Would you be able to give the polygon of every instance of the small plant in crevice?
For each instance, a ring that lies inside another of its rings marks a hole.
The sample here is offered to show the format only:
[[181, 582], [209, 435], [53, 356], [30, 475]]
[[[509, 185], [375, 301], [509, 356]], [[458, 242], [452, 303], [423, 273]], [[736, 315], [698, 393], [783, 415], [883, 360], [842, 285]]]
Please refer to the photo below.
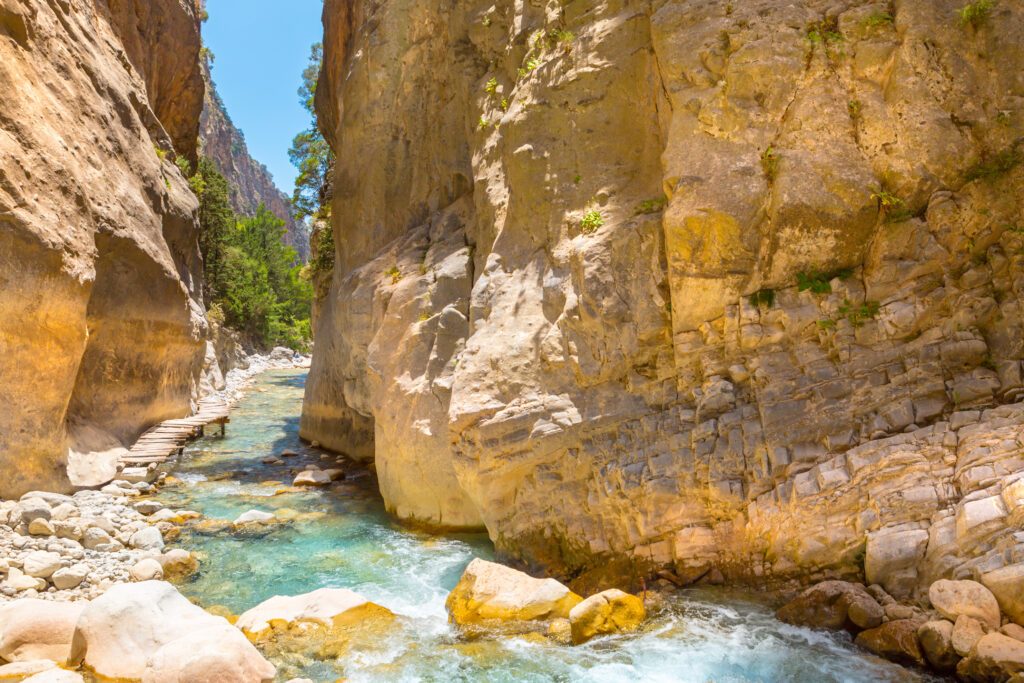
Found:
[[760, 158], [763, 171], [767, 179], [772, 182], [778, 177], [780, 157], [774, 147], [770, 145], [762, 153]]
[[873, 12], [864, 21], [865, 26], [869, 28], [876, 28], [886, 26], [890, 26], [894, 24], [894, 17], [888, 12]]
[[403, 274], [396, 264], [383, 273], [391, 279], [391, 284], [396, 284], [402, 280]]
[[419, 322], [424, 322], [429, 320], [432, 318], [432, 314], [428, 311], [424, 311], [420, 313], [418, 318]]
[[162, 148], [155, 144], [153, 146], [155, 154], [161, 162], [166, 160], [168, 156], [168, 151]]
[[490, 95], [494, 95], [497, 91], [498, 85], [498, 81], [496, 77], [493, 77], [487, 81], [485, 85], [485, 92]]
[[663, 211], [667, 203], [667, 199], [663, 197], [658, 197], [645, 200], [639, 203], [635, 210], [635, 215], [644, 215], [657, 213]]
[[509, 108], [509, 101], [507, 98], [503, 98], [500, 103], [500, 108], [501, 106], [502, 111], [507, 112]]
[[566, 50], [571, 49], [571, 45], [575, 40], [576, 37], [574, 33], [562, 28], [553, 29], [548, 32], [548, 37], [549, 45], [554, 48], [560, 46]]
[[541, 66], [541, 61], [536, 57], [529, 57], [518, 70], [518, 74], [521, 78], [526, 77]]
[[863, 116], [863, 106], [861, 101], [857, 99], [852, 99], [848, 101], [848, 112], [851, 119], [856, 122], [860, 121]]
[[992, 180], [1008, 173], [1017, 166], [1024, 162], [1024, 154], [1020, 149], [1023, 140], [1018, 140], [1007, 148], [993, 155], [988, 155], [966, 171], [965, 177], [968, 181], [972, 181], [981, 179]]
[[830, 46], [841, 42], [845, 39], [838, 29], [838, 20], [835, 16], [828, 19], [808, 25], [806, 36], [808, 41], [814, 46], [819, 45]]
[[882, 187], [879, 187], [872, 193], [871, 198], [877, 202], [880, 210], [884, 215], [886, 223], [900, 223], [909, 220], [914, 215], [906, 206], [903, 200], [893, 192]]
[[768, 288], [764, 288], [752, 294], [748, 298], [748, 302], [752, 307], [761, 308], [770, 308], [774, 305], [775, 297], [775, 290]]
[[845, 300], [838, 310], [839, 315], [849, 321], [853, 327], [858, 328], [863, 326], [867, 321], [875, 318], [880, 311], [880, 304], [876, 301], [867, 301], [862, 304], [853, 304], [849, 300]]
[[991, 14], [996, 4], [995, 0], [976, 0], [973, 2], [969, 3], [957, 11], [959, 19], [961, 25], [965, 26], [969, 25], [976, 29], [986, 22]]
[[826, 331], [834, 330], [836, 326], [836, 321], [829, 318], [825, 318], [817, 321], [817, 325], [819, 329]]
[[477, 126], [478, 130], [484, 130], [490, 127], [490, 121], [483, 115], [481, 115]]
[[581, 231], [585, 234], [592, 234], [604, 225], [604, 218], [601, 212], [596, 209], [590, 209], [583, 214], [579, 226]]
[[185, 178], [189, 178], [193, 176], [190, 162], [186, 158], [182, 157], [178, 157], [175, 161], [175, 163]]
[[797, 281], [798, 291], [809, 291], [815, 294], [829, 294], [832, 292], [831, 281], [835, 279], [847, 279], [853, 275], [852, 269], [843, 269], [826, 273], [820, 273], [816, 271], [804, 272], [797, 273]]
[[582, 180], [582, 176], [580, 174], [576, 174], [574, 177], [573, 181], [575, 185], [579, 185], [580, 184]]

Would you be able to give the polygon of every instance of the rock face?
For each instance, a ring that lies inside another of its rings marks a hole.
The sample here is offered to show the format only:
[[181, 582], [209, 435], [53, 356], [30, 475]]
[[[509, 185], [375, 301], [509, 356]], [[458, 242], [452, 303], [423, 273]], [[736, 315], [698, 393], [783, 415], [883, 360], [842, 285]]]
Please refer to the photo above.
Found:
[[174, 162], [176, 155], [194, 157], [203, 87], [198, 67], [199, 23], [192, 3], [137, 0], [100, 0], [84, 3], [2, 0], [0, 4], [0, 91], [6, 93], [0, 109], [0, 378], [0, 403], [12, 407], [0, 416], [0, 496], [12, 498], [33, 488], [53, 490], [67, 485], [66, 462], [88, 459], [124, 446], [154, 422], [187, 414], [200, 371], [206, 325], [198, 299], [201, 265], [197, 239], [196, 200]]
[[955, 1], [882, 3], [865, 0], [718, 3], [678, 0], [396, 2], [326, 0], [324, 69], [317, 94], [321, 125], [338, 155], [332, 216], [337, 258], [330, 293], [318, 306], [316, 348], [301, 426], [303, 437], [376, 463], [387, 507], [403, 518], [444, 526], [485, 526], [501, 552], [580, 578], [617, 560], [640, 565], [674, 565], [679, 575], [714, 565], [730, 579], [817, 579], [863, 572], [898, 596], [916, 593], [936, 579], [992, 571], [1024, 554], [1012, 532], [1023, 503], [1011, 476], [1024, 469], [1022, 343], [1024, 169], [1020, 139], [1024, 134], [1024, 7], [1004, 2], [977, 26], [957, 20]]
[[276, 186], [268, 169], [250, 156], [243, 134], [235, 127], [217, 91], [209, 70], [203, 69], [206, 87], [199, 132], [201, 154], [213, 160], [221, 174], [228, 180], [231, 191], [231, 204], [236, 213], [247, 215], [253, 215], [261, 203], [274, 214], [286, 222], [285, 242], [294, 248], [303, 262], [309, 260], [310, 246], [308, 232], [304, 225], [294, 220], [288, 197]]

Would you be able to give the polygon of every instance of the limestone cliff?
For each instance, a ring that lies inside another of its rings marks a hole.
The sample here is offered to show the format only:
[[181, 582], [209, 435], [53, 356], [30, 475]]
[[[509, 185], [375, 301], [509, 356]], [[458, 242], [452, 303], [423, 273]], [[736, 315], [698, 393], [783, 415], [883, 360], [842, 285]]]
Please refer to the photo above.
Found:
[[578, 0], [571, 2], [326, 0], [325, 68], [318, 91], [319, 118], [339, 158], [332, 218], [338, 259], [331, 291], [321, 310], [302, 426], [303, 436], [376, 463], [388, 507], [403, 518], [445, 526], [485, 526], [502, 552], [584, 582], [612, 572], [671, 566], [685, 580], [716, 567], [732, 579], [789, 581], [861, 573], [904, 595], [940, 576], [980, 574], [1024, 560], [1022, 483], [1024, 232], [1024, 7], [1005, 1], [973, 22], [959, 17], [963, 0], [828, 1]]
[[308, 261], [310, 249], [308, 233], [304, 225], [294, 219], [289, 200], [275, 184], [267, 168], [253, 159], [250, 155], [243, 135], [232, 122], [217, 91], [209, 71], [204, 69], [206, 92], [201, 118], [200, 139], [202, 154], [212, 159], [232, 187], [231, 202], [234, 210], [239, 214], [252, 215], [261, 203], [286, 223], [285, 242], [294, 248], [303, 262]]
[[33, 488], [66, 486], [68, 453], [81, 472], [98, 466], [152, 423], [188, 413], [202, 363], [206, 325], [199, 300], [201, 261], [197, 240], [197, 202], [174, 162], [176, 154], [194, 158], [202, 95], [199, 24], [194, 5], [183, 0], [155, 3], [144, 0], [0, 0], [0, 219], [0, 401], [6, 408], [0, 415], [0, 497], [11, 497]]

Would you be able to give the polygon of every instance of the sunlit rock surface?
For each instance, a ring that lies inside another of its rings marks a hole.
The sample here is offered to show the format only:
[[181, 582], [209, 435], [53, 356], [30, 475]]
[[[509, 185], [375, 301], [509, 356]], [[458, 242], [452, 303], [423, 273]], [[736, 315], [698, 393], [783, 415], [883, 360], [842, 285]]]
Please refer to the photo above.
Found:
[[681, 576], [713, 567], [730, 579], [811, 580], [869, 572], [894, 595], [908, 598], [937, 579], [976, 576], [1024, 560], [1024, 547], [1014, 534], [1023, 508], [1013, 478], [1023, 469], [1022, 330], [1024, 167], [1019, 163], [1024, 125], [1024, 8], [1003, 2], [976, 26], [958, 19], [959, 2], [701, 2], [686, 0], [515, 3], [406, 1], [386, 4], [327, 0], [324, 74], [317, 94], [320, 119], [339, 156], [333, 216], [338, 259], [331, 291], [318, 310], [317, 345], [302, 423], [302, 436], [362, 459], [375, 459], [388, 508], [403, 518], [444, 526], [485, 525], [500, 551], [584, 583], [604, 574], [636, 575], [634, 568], [671, 566]]
[[176, 156], [194, 157], [203, 86], [198, 68], [199, 21], [192, 3], [107, 0], [83, 3], [1, 0], [0, 11], [0, 183], [0, 403], [7, 407], [0, 416], [0, 496], [15, 497], [32, 488], [57, 489], [69, 484], [65, 468], [69, 450], [79, 454], [75, 470], [90, 479], [96, 471], [88, 463], [92, 452], [104, 461], [153, 423], [188, 413], [202, 363], [206, 325], [199, 302], [201, 263], [197, 241], [196, 200], [174, 161]]

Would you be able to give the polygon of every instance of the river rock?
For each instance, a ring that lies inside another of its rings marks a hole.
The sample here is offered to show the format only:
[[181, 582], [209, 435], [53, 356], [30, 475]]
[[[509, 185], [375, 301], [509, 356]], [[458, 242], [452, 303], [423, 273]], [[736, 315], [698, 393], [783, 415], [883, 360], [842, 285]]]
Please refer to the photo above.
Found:
[[201, 626], [196, 630], [172, 641], [160, 648], [150, 659], [142, 676], [144, 683], [272, 683], [276, 675], [276, 668], [257, 651], [242, 633], [222, 619], [220, 623]]
[[179, 580], [191, 575], [198, 570], [198, 560], [190, 553], [182, 549], [173, 549], [155, 558], [161, 565], [164, 573], [164, 577], [170, 580]]
[[446, 606], [451, 621], [457, 625], [484, 624], [491, 622], [544, 621], [556, 618], [568, 618], [573, 607], [582, 602], [582, 598], [554, 579], [536, 579], [524, 573], [505, 566], [476, 558], [469, 564], [456, 587], [448, 596]]
[[276, 596], [267, 600], [244, 613], [238, 619], [235, 625], [252, 638], [258, 638], [268, 630], [274, 622], [290, 625], [299, 622], [317, 622], [329, 627], [338, 623], [340, 619], [353, 620], [368, 612], [382, 611], [391, 614], [387, 609], [368, 601], [365, 597], [346, 589], [323, 588], [310, 593], [294, 596]]
[[35, 551], [28, 554], [24, 559], [22, 568], [25, 574], [32, 577], [47, 579], [51, 577], [56, 571], [62, 567], [62, 560], [61, 555], [52, 552], [40, 551]]
[[1002, 626], [1000, 632], [1019, 641], [1024, 642], [1024, 627], [1021, 626], [1015, 623], [1007, 623]]
[[961, 615], [955, 622], [951, 637], [951, 644], [955, 652], [962, 657], [967, 656], [971, 651], [975, 645], [985, 634], [985, 629], [980, 621], [965, 615]]
[[861, 632], [855, 639], [856, 644], [865, 648], [884, 658], [901, 663], [922, 666], [926, 664], [920, 645], [917, 634], [919, 623], [913, 620], [906, 619], [887, 622], [878, 627]]
[[990, 590], [978, 582], [967, 580], [956, 581], [948, 580], [938, 580], [929, 587], [929, 598], [933, 607], [944, 617], [955, 623], [958, 617], [962, 615], [973, 617], [993, 629], [998, 629], [1001, 624], [1000, 610], [997, 600]]
[[643, 602], [640, 598], [617, 589], [610, 589], [589, 597], [573, 607], [569, 614], [573, 644], [581, 644], [598, 635], [629, 632], [637, 629], [643, 622], [646, 614]]
[[85, 530], [82, 537], [82, 543], [85, 548], [91, 550], [97, 550], [103, 547], [110, 546], [114, 541], [105, 530], [97, 527], [90, 527]]
[[825, 581], [809, 588], [777, 611], [776, 615], [778, 619], [787, 623], [803, 626], [835, 630], [844, 629], [856, 630], [877, 627], [882, 623], [883, 609], [873, 597], [861, 586], [843, 581]]
[[16, 592], [21, 592], [33, 590], [41, 591], [45, 589], [47, 584], [44, 579], [28, 576], [20, 569], [14, 567], [10, 567], [7, 573], [7, 578], [0, 586], [8, 587]]
[[19, 662], [44, 659], [64, 664], [70, 659], [72, 641], [78, 620], [86, 604], [47, 601], [34, 599], [21, 599], [0, 606], [0, 660]]
[[156, 580], [161, 580], [165, 577], [162, 565], [155, 559], [151, 558], [147, 558], [140, 561], [133, 566], [129, 573], [133, 581], [142, 582]]
[[44, 500], [38, 497], [29, 497], [21, 500], [18, 504], [17, 509], [22, 523], [28, 524], [37, 519], [51, 520], [51, 506]]
[[275, 515], [264, 511], [256, 510], [251, 510], [245, 513], [244, 513], [234, 520], [233, 524], [240, 525], [251, 523], [266, 523], [275, 520]]
[[315, 470], [306, 470], [297, 475], [294, 479], [293, 486], [328, 486], [332, 481], [330, 475], [326, 472]]
[[1024, 671], [1024, 643], [1018, 641], [1000, 633], [989, 633], [978, 641], [969, 656], [961, 661], [957, 668], [957, 674], [962, 678], [980, 683], [988, 683], [992, 681], [1006, 681], [1011, 677]]
[[76, 588], [83, 583], [89, 574], [89, 565], [79, 563], [67, 568], [62, 568], [55, 571], [50, 580], [58, 590], [68, 590]]
[[115, 585], [90, 603], [84, 610], [78, 622], [73, 643], [72, 661], [92, 667], [97, 673], [108, 678], [138, 679], [143, 677], [147, 662], [164, 646], [176, 640], [209, 628], [216, 628], [227, 623], [224, 619], [209, 614], [186, 599], [169, 583], [154, 581]]
[[1017, 624], [1024, 626], [1024, 562], [1019, 564], [1009, 565], [982, 575], [981, 581], [994, 595], [1002, 611], [1006, 613], [1009, 618]]
[[164, 540], [162, 535], [159, 530], [155, 527], [150, 526], [133, 533], [128, 544], [133, 548], [143, 550], [151, 550], [162, 551], [164, 547]]
[[918, 628], [918, 637], [922, 650], [928, 662], [936, 669], [940, 671], [949, 671], [955, 668], [960, 659], [952, 644], [952, 636], [954, 625], [946, 620], [936, 620], [925, 623]]
[[138, 501], [132, 506], [136, 511], [145, 516], [153, 515], [159, 511], [165, 509], [165, 506], [157, 501], [152, 500]]

